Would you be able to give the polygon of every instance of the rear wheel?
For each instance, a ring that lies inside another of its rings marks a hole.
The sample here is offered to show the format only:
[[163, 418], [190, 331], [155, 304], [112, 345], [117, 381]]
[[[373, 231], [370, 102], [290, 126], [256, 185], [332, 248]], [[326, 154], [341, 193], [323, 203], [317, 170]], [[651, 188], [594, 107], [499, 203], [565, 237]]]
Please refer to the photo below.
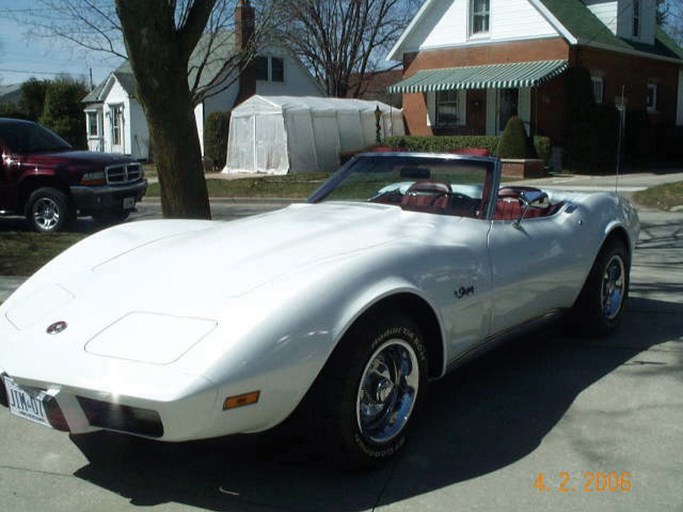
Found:
[[26, 208], [27, 214], [27, 219], [32, 228], [36, 231], [46, 233], [51, 233], [59, 231], [68, 225], [73, 215], [73, 213], [68, 196], [60, 190], [49, 187], [44, 187], [36, 190], [29, 197]]
[[618, 327], [628, 293], [629, 283], [629, 262], [626, 248], [623, 243], [615, 239], [611, 239], [606, 242], [597, 256], [579, 297], [576, 302], [571, 312], [571, 325], [583, 334], [598, 336], [609, 334]]
[[396, 454], [403, 446], [419, 404], [425, 395], [427, 362], [423, 339], [418, 326], [409, 318], [400, 313], [367, 319], [349, 331], [330, 360], [316, 386], [314, 410], [322, 448], [338, 463], [347, 468], [354, 469], [366, 467], [382, 462]]

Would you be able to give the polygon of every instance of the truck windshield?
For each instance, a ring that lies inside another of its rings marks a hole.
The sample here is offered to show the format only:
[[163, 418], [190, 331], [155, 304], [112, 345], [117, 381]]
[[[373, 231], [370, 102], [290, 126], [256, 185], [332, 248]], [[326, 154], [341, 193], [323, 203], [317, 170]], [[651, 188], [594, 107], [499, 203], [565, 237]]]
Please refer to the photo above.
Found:
[[37, 124], [33, 123], [20, 121], [21, 122], [4, 123], [0, 123], [0, 137], [11, 151], [15, 153], [40, 153], [58, 151], [63, 151], [72, 149], [70, 145], [60, 137], [51, 131]]

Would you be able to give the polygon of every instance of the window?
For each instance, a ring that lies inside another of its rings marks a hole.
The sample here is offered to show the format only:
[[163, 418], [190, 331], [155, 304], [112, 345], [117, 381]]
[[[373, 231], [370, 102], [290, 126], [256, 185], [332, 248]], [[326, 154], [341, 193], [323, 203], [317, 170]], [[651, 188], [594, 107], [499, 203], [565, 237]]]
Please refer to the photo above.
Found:
[[651, 84], [653, 83], [647, 85], [647, 93], [646, 104], [648, 112], [653, 112], [657, 111], [657, 92], [658, 88], [657, 84]]
[[604, 99], [604, 78], [596, 76], [591, 77], [592, 82], [593, 92], [594, 99], [597, 104], [602, 104]]
[[261, 81], [284, 82], [284, 59], [277, 57], [258, 56], [254, 58], [254, 63], [256, 79]]
[[632, 29], [632, 33], [633, 37], [640, 37], [640, 0], [633, 0], [633, 12]]
[[254, 64], [256, 80], [268, 81], [268, 57], [258, 56], [254, 58]]
[[436, 93], [436, 123], [438, 127], [447, 126], [459, 125], [458, 112], [458, 90], [450, 90], [448, 91], [440, 91]]
[[481, 34], [485, 34], [489, 32], [490, 20], [490, 0], [470, 0], [471, 20], [471, 26], [470, 31], [471, 35]]
[[282, 58], [275, 57], [271, 57], [271, 81], [276, 82], [284, 82], [284, 62]]
[[86, 112], [87, 122], [87, 135], [90, 137], [99, 137], [99, 121], [98, 114], [95, 110]]
[[116, 105], [111, 107], [110, 108], [110, 118], [111, 122], [112, 142], [113, 146], [118, 146], [122, 144], [123, 138], [123, 107], [120, 105]]

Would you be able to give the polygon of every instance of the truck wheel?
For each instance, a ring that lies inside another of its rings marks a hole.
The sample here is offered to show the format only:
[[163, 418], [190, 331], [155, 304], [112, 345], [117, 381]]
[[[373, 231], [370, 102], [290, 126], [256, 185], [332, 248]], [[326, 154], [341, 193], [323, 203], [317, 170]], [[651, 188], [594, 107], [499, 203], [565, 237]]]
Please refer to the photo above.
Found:
[[53, 233], [62, 230], [70, 221], [73, 213], [70, 206], [69, 197], [60, 190], [48, 187], [43, 187], [33, 192], [29, 197], [26, 209], [27, 213], [26, 217], [34, 231], [45, 233]]
[[360, 469], [370, 467], [387, 460], [400, 451], [404, 445], [418, 407], [426, 392], [427, 376], [427, 359], [423, 339], [417, 324], [402, 312], [369, 318], [350, 329], [328, 363], [318, 384], [316, 406], [316, 429], [322, 449], [337, 464], [348, 469]]

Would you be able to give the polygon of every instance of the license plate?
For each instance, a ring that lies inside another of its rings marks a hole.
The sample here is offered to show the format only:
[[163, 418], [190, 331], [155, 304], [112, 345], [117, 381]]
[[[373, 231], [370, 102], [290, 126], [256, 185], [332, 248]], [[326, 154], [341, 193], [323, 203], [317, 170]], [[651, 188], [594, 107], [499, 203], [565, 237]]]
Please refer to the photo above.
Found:
[[129, 209], [133, 209], [135, 206], [135, 198], [133, 197], [125, 197], [123, 200], [123, 208], [124, 210]]
[[49, 423], [44, 405], [44, 401], [49, 397], [44, 391], [23, 388], [15, 383], [10, 377], [4, 377], [4, 381], [7, 393], [10, 411], [13, 415], [23, 418], [48, 427], [52, 427]]

